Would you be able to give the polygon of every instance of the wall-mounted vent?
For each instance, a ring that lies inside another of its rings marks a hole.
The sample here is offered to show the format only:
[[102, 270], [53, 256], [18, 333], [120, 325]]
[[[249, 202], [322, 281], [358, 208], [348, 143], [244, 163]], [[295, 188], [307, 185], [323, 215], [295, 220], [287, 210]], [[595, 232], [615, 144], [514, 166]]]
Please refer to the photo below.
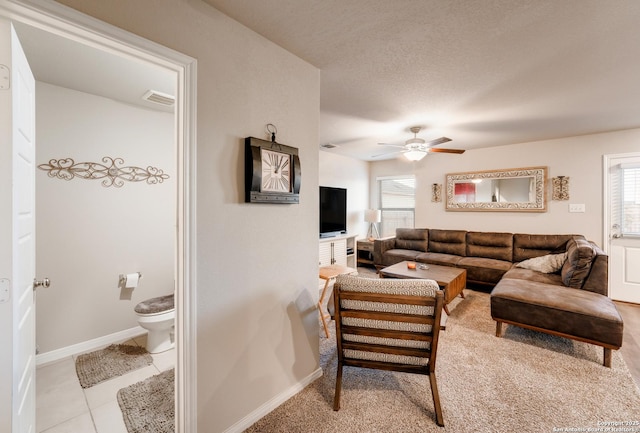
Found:
[[331, 149], [339, 147], [339, 146], [333, 143], [328, 143], [324, 144], [321, 144], [321, 147], [327, 149]]
[[175, 97], [171, 95], [160, 92], [153, 90], [149, 90], [143, 95], [142, 99], [151, 102], [162, 105], [168, 106], [172, 106], [175, 102]]

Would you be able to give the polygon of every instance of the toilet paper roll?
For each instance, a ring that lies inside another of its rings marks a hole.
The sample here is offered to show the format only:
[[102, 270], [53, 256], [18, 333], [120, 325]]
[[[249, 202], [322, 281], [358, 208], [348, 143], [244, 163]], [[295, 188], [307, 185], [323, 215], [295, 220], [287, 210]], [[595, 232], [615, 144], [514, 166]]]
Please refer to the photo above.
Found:
[[127, 274], [125, 277], [125, 288], [136, 288], [138, 284], [140, 276], [139, 273], [130, 273], [132, 274]]

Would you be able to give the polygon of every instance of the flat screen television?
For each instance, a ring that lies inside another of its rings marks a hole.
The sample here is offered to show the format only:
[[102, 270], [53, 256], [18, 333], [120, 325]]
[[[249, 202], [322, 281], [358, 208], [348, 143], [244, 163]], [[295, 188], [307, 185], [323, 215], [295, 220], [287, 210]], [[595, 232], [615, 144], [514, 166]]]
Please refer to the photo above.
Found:
[[344, 188], [340, 188], [320, 186], [319, 203], [319, 233], [321, 238], [335, 236], [346, 233], [347, 229], [347, 190]]

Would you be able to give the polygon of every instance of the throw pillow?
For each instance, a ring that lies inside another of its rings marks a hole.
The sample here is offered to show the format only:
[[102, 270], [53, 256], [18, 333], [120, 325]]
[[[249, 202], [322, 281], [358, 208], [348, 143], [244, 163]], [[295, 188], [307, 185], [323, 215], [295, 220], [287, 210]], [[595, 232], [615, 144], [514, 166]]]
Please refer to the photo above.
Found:
[[529, 259], [519, 263], [515, 266], [518, 267], [528, 269], [544, 273], [552, 273], [557, 272], [562, 269], [567, 257], [567, 253], [563, 253], [561, 254], [550, 254]]
[[589, 241], [579, 238], [571, 238], [567, 244], [567, 259], [562, 269], [561, 273], [563, 284], [566, 286], [579, 289], [583, 287], [584, 282], [590, 271], [591, 265], [596, 253]]

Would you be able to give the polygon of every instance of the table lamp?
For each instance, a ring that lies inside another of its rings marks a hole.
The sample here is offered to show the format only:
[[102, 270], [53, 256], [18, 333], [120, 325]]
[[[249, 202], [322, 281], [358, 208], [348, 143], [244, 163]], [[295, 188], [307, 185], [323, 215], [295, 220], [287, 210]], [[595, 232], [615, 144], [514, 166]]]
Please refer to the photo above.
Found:
[[[365, 211], [365, 221], [369, 223], [369, 227], [367, 235], [368, 240], [372, 241], [373, 240], [380, 237], [376, 224], [377, 223], [381, 222], [381, 210], [373, 209], [369, 209]], [[375, 231], [376, 236], [374, 238], [373, 233]]]

